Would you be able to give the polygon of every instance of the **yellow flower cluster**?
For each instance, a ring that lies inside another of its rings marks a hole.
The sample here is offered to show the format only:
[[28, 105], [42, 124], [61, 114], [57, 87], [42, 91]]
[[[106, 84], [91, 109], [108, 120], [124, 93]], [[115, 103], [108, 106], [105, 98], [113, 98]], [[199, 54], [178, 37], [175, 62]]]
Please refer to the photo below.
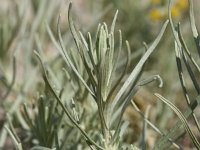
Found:
[[[168, 5], [168, 1], [164, 0], [150, 0], [150, 4], [152, 7], [149, 13], [150, 19], [156, 21], [157, 21], [161, 20], [167, 16], [167, 12], [166, 5]], [[183, 12], [187, 9], [188, 5], [188, 1], [186, 0], [173, 0], [176, 2], [174, 2], [171, 10], [172, 16], [173, 17], [180, 17], [182, 12]]]

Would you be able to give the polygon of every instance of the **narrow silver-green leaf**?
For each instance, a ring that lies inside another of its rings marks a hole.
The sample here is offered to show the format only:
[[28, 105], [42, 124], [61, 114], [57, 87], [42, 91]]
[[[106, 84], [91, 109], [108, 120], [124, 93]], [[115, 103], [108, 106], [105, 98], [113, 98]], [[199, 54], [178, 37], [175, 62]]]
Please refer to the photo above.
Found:
[[103, 59], [102, 60], [102, 65], [100, 69], [101, 71], [101, 79], [100, 77], [101, 81], [101, 89], [103, 101], [105, 102], [106, 100], [110, 89], [109, 88], [110, 86], [108, 82], [110, 82], [109, 79], [109, 72], [110, 72], [109, 68], [110, 70], [109, 65], [109, 50], [107, 50]]
[[[115, 58], [117, 58], [113, 60], [113, 71], [116, 71], [117, 67], [117, 65], [121, 51], [122, 51], [122, 35], [121, 30], [117, 31], [119, 32], [119, 43], [118, 41], [119, 44], [117, 50], [116, 52], [115, 50], [116, 56]], [[121, 63], [121, 60], [120, 61]], [[127, 62], [127, 61], [126, 60], [126, 62]], [[126, 64], [126, 63], [125, 62], [125, 64]]]
[[194, 15], [193, 6], [193, 0], [187, 0], [189, 1], [190, 13], [190, 22], [193, 35], [197, 49], [199, 55], [200, 57], [200, 39], [195, 23]]
[[178, 25], [178, 36], [180, 41], [182, 45], [184, 50], [193, 64], [199, 73], [200, 73], [200, 68], [192, 56], [192, 55], [187, 47], [187, 46], [184, 40], [180, 30], [180, 22]]
[[189, 126], [187, 121], [185, 117], [177, 107], [172, 103], [168, 100], [163, 97], [157, 93], [155, 93], [156, 98], [157, 97], [170, 107], [177, 115], [181, 121], [183, 123], [184, 127], [190, 136], [192, 140], [193, 143], [197, 149], [200, 149], [200, 144], [197, 139], [196, 137]]
[[113, 109], [120, 99], [123, 94], [127, 89], [131, 83], [132, 83], [136, 80], [139, 73], [143, 66], [147, 60], [158, 44], [161, 39], [162, 35], [163, 35], [169, 21], [167, 20], [164, 24], [159, 34], [155, 40], [144, 55], [140, 60], [136, 66], [127, 79], [120, 89], [116, 96], [115, 97], [113, 101], [112, 108], [110, 109], [114, 110]]
[[118, 14], [118, 10], [117, 10], [114, 17], [111, 27], [111, 32], [109, 32], [114, 34], [115, 26], [115, 25], [117, 18]]
[[63, 57], [66, 62], [68, 62], [67, 64], [69, 63], [70, 66], [76, 75], [84, 85], [91, 95], [94, 96], [94, 94], [90, 88], [80, 74], [77, 70], [73, 63], [72, 62], [68, 54], [66, 49], [65, 48], [64, 43], [62, 39], [59, 25], [59, 20], [61, 19], [58, 19], [58, 29], [57, 27], [59, 36], [59, 40], [61, 47], [60, 49], [59, 47], [59, 50]]
[[96, 56], [94, 52], [94, 48], [92, 43], [92, 39], [90, 34], [88, 31], [88, 43], [89, 53], [88, 51], [90, 58], [90, 59], [94, 69], [95, 72], [96, 70], [95, 71], [96, 66], [96, 62], [97, 64], [96, 60], [97, 60]]
[[99, 48], [98, 46], [97, 52], [98, 56], [97, 56], [99, 61], [99, 65], [102, 65], [103, 61], [102, 63], [102, 60], [104, 57], [106, 53], [107, 49], [107, 43], [106, 32], [103, 26], [102, 25], [100, 29], [99, 40]]
[[8, 127], [5, 126], [6, 129], [10, 135], [15, 145], [15, 148], [18, 150], [23, 150], [21, 143], [20, 141], [19, 143], [15, 136], [13, 132], [12, 133], [12, 129], [11, 131]]
[[150, 109], [150, 105], [148, 105], [146, 109], [143, 122], [142, 137], [141, 144], [142, 150], [146, 150], [146, 146], [147, 132], [147, 124], [146, 119], [148, 118]]
[[174, 38], [180, 50], [181, 48], [182, 47], [178, 37], [178, 33], [176, 31], [173, 23], [171, 11], [172, 5], [172, 0], [169, 0], [168, 13], [169, 20], [171, 27]]

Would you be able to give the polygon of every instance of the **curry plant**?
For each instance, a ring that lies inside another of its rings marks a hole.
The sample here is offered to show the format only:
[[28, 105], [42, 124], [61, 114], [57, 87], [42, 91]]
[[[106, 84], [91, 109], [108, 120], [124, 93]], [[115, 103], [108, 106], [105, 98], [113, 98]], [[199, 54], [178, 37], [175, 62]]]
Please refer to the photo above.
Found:
[[[154, 75], [144, 80], [140, 81], [141, 76], [146, 62], [149, 57], [153, 52], [160, 41], [169, 21], [166, 21], [157, 37], [149, 47], [145, 45], [146, 51], [139, 61], [128, 75], [127, 70], [130, 66], [130, 54], [131, 52], [128, 40], [125, 42], [126, 46], [124, 51], [123, 44], [122, 35], [121, 31], [115, 31], [115, 24], [117, 19], [118, 11], [116, 13], [110, 28], [105, 23], [99, 24], [94, 38], [93, 39], [91, 33], [87, 33], [87, 35], [77, 30], [73, 21], [71, 11], [72, 4], [70, 2], [68, 16], [70, 30], [75, 43], [76, 49], [65, 48], [65, 43], [62, 37], [60, 29], [60, 16], [58, 20], [57, 31], [59, 40], [57, 41], [49, 26], [47, 25], [48, 34], [58, 50], [64, 61], [63, 74], [67, 77], [65, 85], [69, 85], [71, 89], [64, 87], [57, 87], [52, 77], [53, 71], [42, 57], [41, 50], [35, 51], [36, 56], [38, 57], [42, 65], [45, 84], [45, 91], [38, 93], [41, 95], [36, 98], [35, 108], [30, 107], [28, 104], [24, 104], [23, 113], [21, 117], [21, 111], [17, 111], [19, 121], [24, 129], [31, 132], [31, 138], [36, 146], [31, 149], [55, 149], [59, 150], [66, 149], [78, 149], [82, 139], [79, 133], [83, 136], [88, 148], [93, 149], [111, 150], [124, 149], [138, 149], [133, 145], [126, 146], [122, 144], [123, 137], [123, 133], [127, 126], [122, 119], [124, 113], [136, 92], [143, 86], [153, 81], [157, 80], [160, 82], [159, 86], [162, 87], [162, 80], [159, 75]], [[11, 122], [9, 128], [5, 125], [8, 132], [12, 137], [17, 149], [21, 150], [23, 146], [21, 142], [18, 138], [12, 126]], [[85, 100], [92, 105], [91, 111], [85, 110], [93, 113], [89, 115], [84, 113], [84, 109], [89, 107], [82, 108]], [[28, 47], [32, 47], [33, 34], [39, 23], [37, 18], [35, 24], [34, 22]], [[126, 57], [126, 62], [123, 66], [118, 63], [122, 59], [121, 55]], [[15, 75], [15, 61], [14, 59], [13, 71]], [[40, 8], [44, 8], [46, 0]], [[95, 128], [90, 128], [91, 123]], [[13, 74], [13, 84], [15, 79]], [[36, 41], [38, 45], [39, 40]], [[77, 134], [77, 128], [79, 132]], [[85, 148], [83, 145], [81, 148]]]
[[[168, 21], [165, 22], [159, 34], [153, 43], [147, 49], [145, 53], [127, 78], [125, 79], [125, 77], [129, 63], [130, 49], [128, 41], [126, 41], [126, 52], [127, 60], [121, 75], [116, 74], [118, 60], [123, 53], [122, 48], [122, 37], [120, 29], [118, 32], [119, 41], [117, 47], [115, 40], [115, 27], [118, 11], [116, 13], [110, 29], [108, 27], [106, 23], [100, 24], [98, 26], [95, 39], [93, 44], [91, 35], [89, 32], [85, 38], [83, 33], [77, 30], [72, 19], [71, 10], [72, 5], [70, 2], [68, 16], [70, 30], [74, 39], [77, 51], [76, 52], [77, 54], [75, 58], [70, 54], [68, 49], [65, 48], [65, 45], [61, 35], [59, 24], [60, 24], [60, 17], [58, 20], [58, 28], [57, 28], [59, 40], [59, 44], [58, 44], [49, 27], [47, 27], [50, 37], [58, 49], [66, 64], [65, 71], [70, 73], [69, 76], [75, 76], [85, 88], [92, 100], [96, 103], [98, 115], [101, 126], [99, 133], [102, 138], [95, 142], [84, 130], [79, 123], [79, 122], [65, 105], [61, 97], [59, 97], [52, 84], [47, 73], [47, 69], [39, 53], [35, 51], [35, 53], [38, 57], [43, 67], [45, 84], [49, 87], [49, 89], [65, 113], [76, 128], [80, 131], [87, 142], [88, 146], [92, 149], [103, 149], [108, 150], [113, 149], [118, 149], [122, 147], [120, 143], [122, 136], [121, 132], [122, 118], [124, 111], [139, 88], [144, 85], [155, 80], [161, 80], [158, 75], [153, 76], [143, 81], [139, 81], [146, 61], [152, 53], [158, 44], [167, 26]], [[81, 61], [87, 76], [83, 76], [79, 71], [79, 66], [76, 65]], [[130, 145], [130, 149], [134, 149], [134, 147]], [[123, 78], [125, 81], [121, 82]]]
[[[68, 13], [69, 28], [75, 44], [75, 48], [70, 49], [65, 42], [60, 29], [60, 17], [58, 18], [57, 29], [58, 36], [54, 36], [47, 22], [46, 26], [49, 36], [62, 57], [62, 63], [63, 67], [61, 73], [57, 68], [53, 70], [43, 57], [44, 55], [39, 45], [39, 37], [36, 35], [36, 42], [38, 49], [35, 53], [41, 64], [45, 87], [44, 93], [40, 91], [33, 108], [28, 104], [24, 104], [23, 111], [16, 111], [17, 118], [33, 144], [32, 150], [50, 150], [54, 149], [59, 150], [70, 149], [115, 150], [122, 149], [134, 150], [140, 148], [146, 150], [146, 144], [145, 142], [147, 125], [154, 129], [161, 137], [156, 143], [153, 149], [165, 149], [172, 144], [178, 150], [183, 148], [174, 142], [183, 135], [184, 129], [190, 136], [195, 147], [200, 150], [200, 144], [196, 135], [191, 128], [187, 119], [190, 115], [195, 123], [198, 133], [200, 132], [200, 127], [198, 119], [195, 113], [200, 101], [200, 89], [198, 81], [198, 76], [200, 72], [200, 68], [199, 63], [191, 53], [184, 40], [180, 27], [180, 22], [175, 28], [171, 15], [171, 2], [169, 6], [169, 20], [166, 21], [157, 37], [150, 46], [145, 45], [146, 51], [137, 64], [133, 67], [130, 66], [130, 59], [131, 50], [128, 41], [123, 41], [121, 30], [115, 31], [115, 28], [118, 12], [117, 10], [110, 28], [106, 23], [98, 24], [95, 36], [89, 32], [86, 34], [80, 31], [76, 28], [72, 18], [72, 13], [71, 11], [72, 5], [70, 2]], [[167, 105], [176, 113], [180, 120], [175, 125], [167, 134], [160, 129], [148, 119], [149, 106], [144, 115], [132, 99], [140, 87], [156, 80], [160, 81], [159, 87], [162, 87], [162, 78], [158, 75], [154, 75], [140, 81], [146, 62], [157, 46], [167, 26], [169, 21], [170, 23], [175, 43], [175, 50], [178, 74], [184, 95], [188, 106], [187, 110], [183, 113], [171, 102], [156, 92], [155, 95]], [[141, 147], [130, 144], [123, 144], [123, 134], [128, 125], [123, 119], [123, 115], [129, 104], [130, 102], [133, 107], [144, 119], [142, 132]], [[3, 135], [5, 130], [8, 132], [13, 140], [16, 149], [21, 150], [24, 148], [23, 143], [18, 137], [13, 127], [12, 122], [14, 109], [22, 102], [17, 99], [18, 105], [12, 107], [8, 112], [8, 120], [5, 125], [5, 128], [0, 135]], [[0, 33], [1, 53], [3, 54], [9, 47], [13, 40], [9, 33], [16, 34], [18, 27], [18, 21], [15, 29], [10, 31], [4, 30], [8, 33], [8, 38], [2, 31], [6, 26], [0, 24]], [[195, 23], [192, 0], [188, 0], [190, 5], [190, 21], [198, 56], [200, 55], [200, 41], [198, 32]], [[195, 97], [190, 94], [185, 81], [184, 67], [185, 67], [190, 79], [196, 93]], [[6, 84], [8, 89], [1, 99], [6, 99], [14, 84], [16, 71], [15, 58], [13, 60], [13, 78], [10, 85]], [[37, 18], [33, 26], [28, 46], [31, 50], [32, 41], [40, 19]], [[38, 14], [38, 18], [41, 18], [47, 0], [44, 0], [40, 6], [42, 11]], [[34, 1], [34, 10], [38, 12], [39, 1]], [[61, 78], [56, 77], [57, 72], [63, 74]], [[123, 42], [126, 45], [124, 50]], [[21, 93], [18, 98], [22, 97]], [[27, 93], [27, 90], [22, 91]]]

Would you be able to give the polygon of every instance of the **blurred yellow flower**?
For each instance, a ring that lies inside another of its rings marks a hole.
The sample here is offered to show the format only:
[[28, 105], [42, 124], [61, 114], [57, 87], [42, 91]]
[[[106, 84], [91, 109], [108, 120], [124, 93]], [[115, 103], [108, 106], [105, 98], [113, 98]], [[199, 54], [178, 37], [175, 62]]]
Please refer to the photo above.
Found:
[[155, 9], [150, 10], [149, 14], [151, 19], [154, 20], [161, 20], [162, 19], [164, 15], [162, 11], [158, 9], [154, 8]]
[[172, 6], [171, 11], [172, 18], [173, 17], [179, 17], [180, 15], [180, 9], [178, 7], [174, 6]]
[[[150, 0], [151, 3], [153, 7], [149, 12], [150, 19], [155, 20], [153, 21], [158, 21], [163, 19], [163, 18], [167, 17], [167, 9], [164, 13], [163, 10], [165, 6], [164, 6], [161, 4], [168, 5], [168, 3], [163, 3], [167, 1], [165, 0]], [[187, 9], [188, 5], [188, 0], [174, 0], [173, 7], [172, 5], [171, 11], [172, 17], [176, 18], [181, 16], [182, 13]]]
[[181, 9], [182, 10], [183, 10], [187, 9], [188, 3], [188, 1], [186, 0], [177, 0], [177, 3], [176, 1], [175, 6]]

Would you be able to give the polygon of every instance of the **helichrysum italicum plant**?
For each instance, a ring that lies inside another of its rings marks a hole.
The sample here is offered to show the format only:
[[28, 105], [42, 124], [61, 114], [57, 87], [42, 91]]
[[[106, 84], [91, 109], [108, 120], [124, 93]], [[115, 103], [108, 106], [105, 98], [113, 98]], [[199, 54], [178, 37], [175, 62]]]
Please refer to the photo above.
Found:
[[[188, 71], [195, 88], [199, 96], [199, 85], [192, 69], [195, 68], [199, 74], [199, 66], [188, 50], [183, 40], [179, 27], [174, 28], [170, 13], [170, 19], [171, 25], [175, 39], [177, 63], [181, 83], [183, 88], [184, 94], [188, 104], [188, 111], [183, 115], [176, 106], [158, 94], [154, 94], [168, 105], [169, 105], [179, 117], [181, 121], [167, 134], [165, 134], [153, 125], [134, 103], [132, 98], [140, 87], [155, 80], [159, 80], [162, 84], [160, 77], [155, 75], [139, 82], [146, 61], [154, 50], [161, 38], [167, 25], [168, 21], [166, 21], [157, 37], [150, 47], [146, 47], [146, 52], [129, 75], [126, 72], [129, 65], [130, 47], [126, 40], [126, 48], [123, 52], [122, 43], [123, 43], [121, 31], [115, 32], [115, 25], [117, 17], [117, 12], [114, 18], [110, 29], [105, 23], [99, 25], [94, 39], [89, 32], [85, 38], [84, 34], [76, 29], [71, 16], [71, 3], [69, 9], [69, 23], [71, 32], [75, 41], [76, 49], [69, 50], [66, 46], [61, 34], [59, 25], [60, 23], [60, 17], [58, 23], [58, 30], [59, 44], [56, 40], [49, 26], [47, 25], [48, 32], [51, 38], [63, 59], [65, 64], [63, 70], [67, 79], [62, 79], [61, 87], [55, 84], [56, 77], [51, 75], [53, 71], [44, 60], [42, 56], [39, 52], [35, 51], [42, 65], [45, 84], [45, 89], [37, 98], [34, 108], [30, 107], [29, 104], [25, 105], [23, 112], [25, 123], [21, 117], [20, 122], [27, 131], [33, 141], [32, 145], [38, 145], [31, 150], [45, 150], [54, 149], [58, 150], [71, 149], [103, 149], [107, 150], [130, 149], [139, 149], [134, 145], [126, 145], [122, 142], [124, 130], [126, 131], [127, 123], [123, 121], [122, 117], [130, 101], [134, 107], [141, 115], [144, 119], [144, 127], [142, 135], [142, 144], [141, 149], [146, 149], [145, 141], [146, 133], [146, 123], [163, 137], [156, 143], [154, 149], [165, 149], [167, 141], [174, 145], [178, 150], [182, 148], [174, 143], [176, 136], [174, 135], [182, 124], [190, 136], [195, 146], [199, 149], [199, 143], [196, 136], [191, 130], [186, 119], [191, 114], [195, 121], [197, 127], [199, 132], [198, 121], [194, 112], [198, 105], [200, 99], [198, 97], [192, 102], [185, 85], [182, 69], [182, 64], [184, 63]], [[197, 47], [199, 51], [199, 37], [194, 22], [192, 11], [192, 1], [190, 1], [191, 25]], [[23, 146], [16, 134], [11, 124], [9, 129], [7, 129], [13, 139], [17, 150], [21, 150]], [[121, 55], [126, 56], [126, 64], [122, 67], [118, 67], [118, 62], [122, 58]], [[182, 129], [178, 135], [183, 133]], [[120, 76], [117, 72], [121, 72]]]
[[[77, 49], [76, 53], [72, 51], [71, 53], [65, 47], [61, 34], [59, 25], [60, 23], [60, 17], [58, 21], [58, 27], [59, 45], [56, 41], [49, 27], [47, 27], [51, 38], [59, 50], [66, 64], [65, 71], [70, 78], [75, 79], [74, 86], [84, 87], [88, 94], [86, 98], [96, 103], [97, 109], [97, 117], [94, 121], [99, 122], [101, 127], [91, 132], [98, 134], [94, 140], [91, 135], [87, 133], [80, 122], [78, 112], [74, 114], [71, 108], [65, 106], [66, 101], [59, 96], [52, 84], [48, 75], [47, 70], [42, 59], [39, 54], [35, 52], [40, 60], [43, 67], [45, 84], [57, 101], [59, 105], [72, 123], [82, 134], [86, 141], [86, 142], [91, 149], [96, 149], [115, 150], [123, 148], [121, 141], [123, 137], [123, 130], [121, 129], [123, 122], [122, 117], [133, 96], [141, 86], [158, 79], [160, 82], [160, 77], [157, 75], [150, 77], [143, 81], [139, 81], [144, 67], [145, 63], [159, 42], [163, 34], [168, 23], [168, 21], [165, 22], [158, 36], [153, 43], [147, 50], [128, 77], [122, 82], [126, 74], [126, 70], [130, 60], [129, 61], [130, 49], [129, 44], [126, 40], [126, 51], [127, 61], [121, 74], [119, 75], [115, 72], [118, 68], [117, 64], [122, 53], [123, 55], [122, 46], [122, 37], [120, 29], [118, 32], [119, 41], [117, 47], [115, 40], [115, 24], [117, 17], [117, 11], [116, 13], [110, 29], [108, 27], [105, 23], [98, 25], [95, 41], [93, 44], [91, 34], [88, 32], [86, 39], [81, 32], [76, 29], [71, 16], [71, 4], [70, 2], [68, 15], [70, 29], [74, 39]], [[137, 149], [133, 146], [129, 146], [129, 149]], [[84, 66], [84, 69], [80, 68]]]

